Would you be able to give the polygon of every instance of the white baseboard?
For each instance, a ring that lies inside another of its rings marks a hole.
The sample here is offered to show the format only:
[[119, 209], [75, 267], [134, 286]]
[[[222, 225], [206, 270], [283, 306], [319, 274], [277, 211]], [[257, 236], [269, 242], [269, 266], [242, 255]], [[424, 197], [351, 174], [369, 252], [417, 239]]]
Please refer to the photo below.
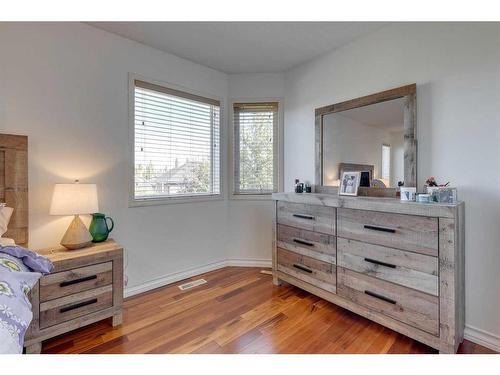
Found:
[[124, 293], [125, 298], [152, 290], [173, 283], [201, 274], [225, 267], [231, 266], [252, 267], [271, 267], [271, 260], [263, 259], [230, 259], [211, 263], [196, 267], [190, 268], [186, 270], [159, 277], [136, 286], [125, 288]]
[[500, 336], [495, 335], [478, 328], [467, 325], [464, 331], [464, 338], [470, 341], [488, 348], [500, 353]]
[[261, 267], [270, 268], [272, 265], [272, 261], [269, 259], [230, 259], [226, 261], [226, 266], [252, 267]]

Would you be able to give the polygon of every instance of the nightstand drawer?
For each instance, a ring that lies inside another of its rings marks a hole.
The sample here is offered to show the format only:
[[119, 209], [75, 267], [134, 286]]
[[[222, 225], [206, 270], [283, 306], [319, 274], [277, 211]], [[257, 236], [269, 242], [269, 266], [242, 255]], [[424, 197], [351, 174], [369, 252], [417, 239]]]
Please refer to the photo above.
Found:
[[43, 302], [77, 293], [107, 285], [112, 284], [113, 277], [112, 272], [112, 262], [107, 262], [84, 267], [76, 268], [71, 270], [48, 275], [42, 278], [40, 282], [40, 301]]
[[89, 290], [68, 296], [45, 302], [40, 304], [40, 328], [45, 328], [77, 318], [113, 306], [112, 285], [108, 285], [95, 289]]

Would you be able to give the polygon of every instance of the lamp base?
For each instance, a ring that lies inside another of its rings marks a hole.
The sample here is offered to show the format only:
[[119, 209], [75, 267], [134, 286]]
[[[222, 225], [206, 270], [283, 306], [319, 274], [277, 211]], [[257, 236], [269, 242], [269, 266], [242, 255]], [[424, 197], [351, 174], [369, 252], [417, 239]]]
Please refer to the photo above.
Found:
[[82, 221], [79, 217], [79, 215], [75, 215], [73, 220], [69, 226], [62, 239], [60, 243], [64, 247], [70, 250], [82, 248], [91, 245], [92, 238], [89, 231]]

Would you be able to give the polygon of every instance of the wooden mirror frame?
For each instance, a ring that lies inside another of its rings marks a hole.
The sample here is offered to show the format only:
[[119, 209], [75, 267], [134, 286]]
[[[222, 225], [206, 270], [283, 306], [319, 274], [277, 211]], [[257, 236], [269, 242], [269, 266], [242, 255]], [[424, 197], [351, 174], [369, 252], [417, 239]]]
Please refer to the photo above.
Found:
[[[339, 112], [401, 98], [404, 98], [404, 181], [405, 187], [416, 187], [417, 177], [417, 166], [416, 107], [416, 84], [411, 84], [397, 88], [326, 106], [315, 109], [315, 192], [320, 193], [338, 193], [338, 187], [323, 185], [323, 117], [326, 115]], [[372, 196], [395, 197], [397, 188], [390, 188], [360, 187], [357, 195]]]

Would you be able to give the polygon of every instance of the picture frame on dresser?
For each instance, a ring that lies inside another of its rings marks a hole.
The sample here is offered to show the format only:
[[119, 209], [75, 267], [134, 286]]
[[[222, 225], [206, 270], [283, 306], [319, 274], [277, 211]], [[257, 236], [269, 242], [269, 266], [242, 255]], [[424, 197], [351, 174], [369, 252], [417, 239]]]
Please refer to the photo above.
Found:
[[338, 195], [351, 196], [357, 196], [361, 178], [361, 172], [357, 171], [346, 171], [342, 173], [341, 178], [340, 185], [338, 191]]

